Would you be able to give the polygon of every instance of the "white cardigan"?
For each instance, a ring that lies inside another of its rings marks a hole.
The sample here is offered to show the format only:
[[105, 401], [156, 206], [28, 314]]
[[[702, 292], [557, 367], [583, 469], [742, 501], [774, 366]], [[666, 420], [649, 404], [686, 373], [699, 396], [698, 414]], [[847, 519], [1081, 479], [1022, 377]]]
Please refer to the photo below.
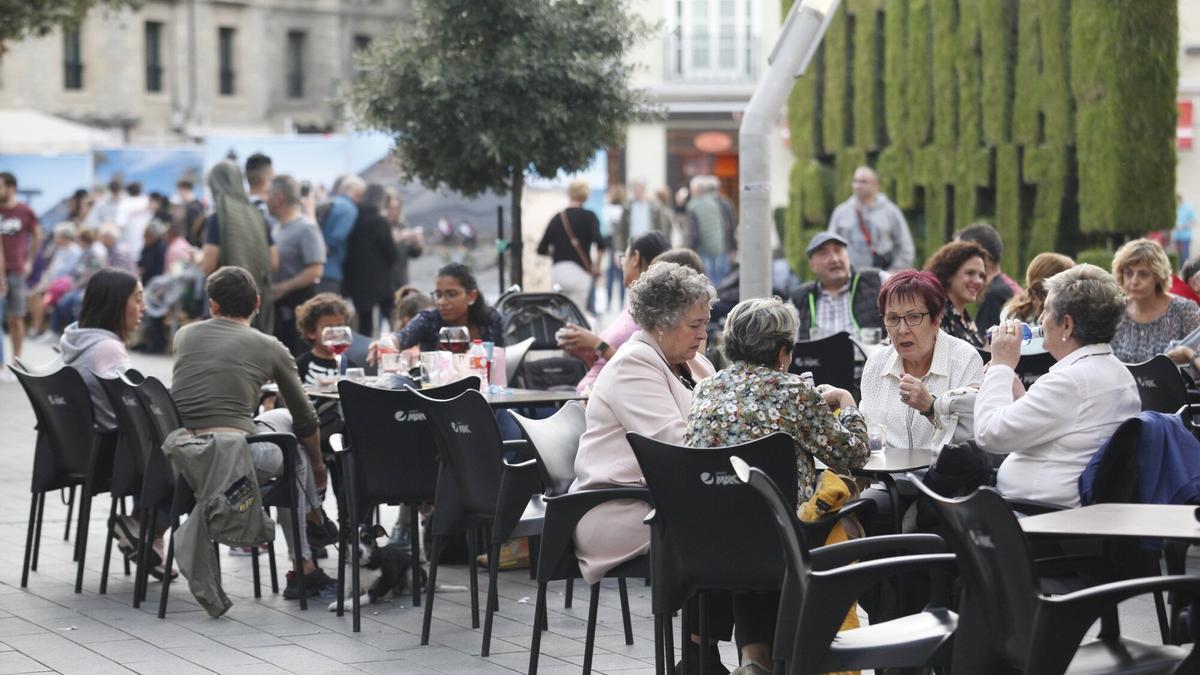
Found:
[[1078, 479], [1093, 454], [1108, 441], [1121, 422], [1140, 413], [1141, 403], [1135, 379], [1125, 365], [1114, 356], [1108, 343], [1081, 347], [1057, 362], [1018, 399], [1013, 399], [1012, 384], [1016, 376], [1012, 368], [993, 364], [989, 368], [975, 402], [975, 432], [977, 445], [989, 453], [1008, 454], [998, 472], [997, 488], [1006, 496], [1039, 500], [1074, 507], [1080, 505]]

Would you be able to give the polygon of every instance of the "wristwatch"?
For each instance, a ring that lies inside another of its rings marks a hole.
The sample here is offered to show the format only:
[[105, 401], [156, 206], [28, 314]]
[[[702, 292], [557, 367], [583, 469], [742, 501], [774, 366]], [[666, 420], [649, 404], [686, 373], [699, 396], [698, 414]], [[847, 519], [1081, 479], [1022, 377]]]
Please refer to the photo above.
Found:
[[610, 346], [607, 342], [601, 340], [594, 350], [598, 357], [604, 358], [607, 351], [609, 350]]
[[921, 412], [920, 414], [925, 417], [931, 419], [934, 415], [934, 408], [936, 399], [936, 395], [931, 397], [931, 402], [927, 410]]

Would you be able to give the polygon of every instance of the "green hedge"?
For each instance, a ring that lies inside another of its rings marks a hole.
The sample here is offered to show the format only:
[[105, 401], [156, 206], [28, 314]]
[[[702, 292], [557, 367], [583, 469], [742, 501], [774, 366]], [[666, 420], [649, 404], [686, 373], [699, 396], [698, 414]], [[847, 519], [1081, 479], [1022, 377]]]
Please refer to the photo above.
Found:
[[844, 0], [808, 73], [797, 81], [788, 105], [792, 147], [797, 159], [789, 180], [791, 203], [786, 211], [785, 249], [797, 271], [805, 270], [804, 244], [814, 231], [825, 227], [831, 210], [850, 195], [849, 180], [855, 166], [866, 163], [878, 168], [885, 192], [906, 212], [922, 259], [947, 240], [956, 229], [979, 220], [995, 223], [1006, 243], [1005, 269], [1020, 276], [1028, 259], [1045, 250], [1075, 251], [1170, 226], [1173, 221], [1175, 96], [1177, 73], [1177, 5], [1169, 0]]

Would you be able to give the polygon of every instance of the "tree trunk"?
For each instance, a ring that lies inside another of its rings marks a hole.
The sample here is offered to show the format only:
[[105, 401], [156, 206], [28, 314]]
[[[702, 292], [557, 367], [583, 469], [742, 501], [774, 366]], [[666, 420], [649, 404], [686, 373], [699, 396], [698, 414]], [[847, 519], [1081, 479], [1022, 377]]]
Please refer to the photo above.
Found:
[[512, 223], [510, 251], [511, 271], [511, 283], [523, 286], [523, 241], [521, 204], [523, 195], [524, 180], [523, 169], [518, 168], [513, 171], [511, 186], [511, 219]]

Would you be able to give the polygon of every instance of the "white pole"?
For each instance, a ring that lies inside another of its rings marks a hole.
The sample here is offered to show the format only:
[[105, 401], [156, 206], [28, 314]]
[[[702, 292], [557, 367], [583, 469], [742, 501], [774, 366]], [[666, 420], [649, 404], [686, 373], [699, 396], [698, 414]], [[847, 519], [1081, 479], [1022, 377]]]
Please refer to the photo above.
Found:
[[773, 226], [770, 209], [770, 135], [792, 89], [793, 81], [807, 67], [840, 0], [804, 0], [794, 5], [785, 21], [763, 77], [759, 82], [743, 115], [739, 133], [740, 216], [741, 236], [739, 250], [740, 274], [739, 291], [741, 300], [768, 296], [771, 292], [771, 241], [770, 230]]

